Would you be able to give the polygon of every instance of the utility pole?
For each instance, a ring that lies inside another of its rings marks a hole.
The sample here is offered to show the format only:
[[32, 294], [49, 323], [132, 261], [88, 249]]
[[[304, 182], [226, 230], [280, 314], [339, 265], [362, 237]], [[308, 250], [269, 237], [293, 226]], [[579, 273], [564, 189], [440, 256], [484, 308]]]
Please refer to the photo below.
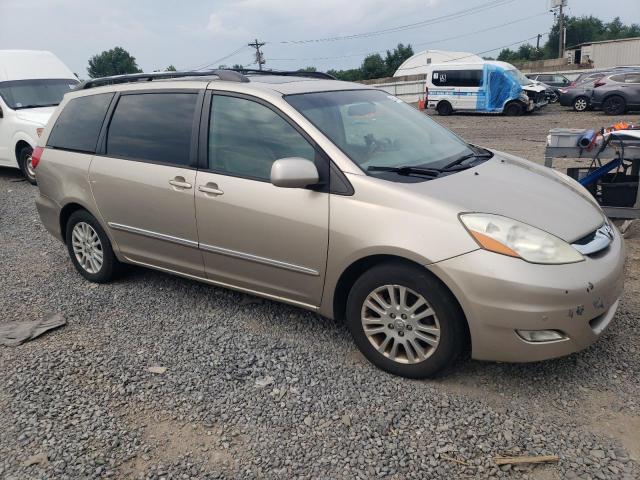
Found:
[[259, 70], [262, 70], [262, 66], [266, 63], [260, 48], [266, 44], [263, 42], [258, 42], [257, 38], [253, 43], [249, 43], [248, 46], [256, 49], [255, 58], [256, 62], [258, 65]]
[[563, 7], [566, 0], [560, 0], [559, 3], [559, 58], [564, 58], [564, 49], [565, 45], [564, 44], [565, 40], [564, 29], [564, 20]]

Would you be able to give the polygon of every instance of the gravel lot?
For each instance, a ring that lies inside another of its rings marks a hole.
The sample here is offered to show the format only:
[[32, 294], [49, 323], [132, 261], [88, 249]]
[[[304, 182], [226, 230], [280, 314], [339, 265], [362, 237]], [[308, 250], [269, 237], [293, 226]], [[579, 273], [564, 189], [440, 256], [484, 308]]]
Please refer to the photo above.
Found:
[[[371, 366], [357, 351], [344, 326], [305, 311], [148, 270], [132, 269], [118, 282], [100, 287], [86, 282], [74, 270], [63, 245], [52, 239], [40, 224], [33, 201], [37, 191], [11, 170], [0, 168], [0, 321], [40, 318], [52, 312], [64, 315], [69, 325], [16, 348], [0, 347], [0, 478], [349, 478], [437, 479], [498, 477], [539, 479], [606, 478], [632, 480], [640, 477], [640, 267], [640, 224], [633, 227], [629, 236], [628, 281], [618, 316], [602, 339], [586, 351], [559, 360], [523, 365], [464, 362], [447, 377], [432, 381], [411, 381], [387, 375]], [[434, 117], [470, 141], [541, 161], [546, 131], [555, 126], [600, 127], [612, 119], [595, 113], [577, 114], [554, 106], [534, 115], [516, 118], [477, 116]], [[559, 454], [559, 464], [498, 468], [491, 458], [510, 454], [522, 455]], [[148, 367], [166, 367], [165, 373], [151, 373]]]

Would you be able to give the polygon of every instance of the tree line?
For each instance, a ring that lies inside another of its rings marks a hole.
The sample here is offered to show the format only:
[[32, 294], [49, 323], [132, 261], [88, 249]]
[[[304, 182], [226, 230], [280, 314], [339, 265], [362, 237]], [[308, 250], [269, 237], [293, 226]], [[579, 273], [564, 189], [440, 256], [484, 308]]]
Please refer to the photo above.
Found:
[[[636, 24], [625, 25], [618, 16], [607, 23], [593, 16], [584, 16], [580, 17], [565, 16], [566, 34], [566, 45], [570, 47], [583, 43], [607, 40], [613, 40], [640, 36], [640, 25]], [[557, 21], [553, 26], [547, 40], [543, 46], [539, 48], [528, 43], [521, 45], [518, 49], [514, 50], [507, 48], [500, 51], [497, 59], [511, 63], [519, 63], [538, 60], [558, 58], [559, 52], [559, 25]]]
[[[625, 25], [618, 16], [610, 22], [605, 22], [593, 16], [565, 16], [565, 22], [567, 33], [567, 46], [594, 41], [619, 39], [640, 36], [640, 25], [636, 24]], [[386, 51], [384, 56], [378, 53], [366, 56], [359, 67], [345, 70], [329, 69], [328, 73], [341, 80], [350, 81], [357, 81], [385, 77], [391, 77], [402, 63], [414, 54], [412, 46], [399, 43], [395, 48]], [[87, 71], [91, 78], [141, 72], [134, 57], [122, 47], [116, 47], [91, 57]], [[497, 59], [512, 63], [554, 58], [558, 58], [559, 26], [556, 20], [544, 45], [539, 48], [527, 43], [514, 50], [507, 48], [500, 51]], [[316, 67], [309, 66], [298, 71], [316, 71]], [[174, 65], [169, 65], [164, 71], [176, 71]], [[235, 64], [232, 68], [243, 69], [243, 65]], [[227, 68], [225, 64], [218, 68]]]

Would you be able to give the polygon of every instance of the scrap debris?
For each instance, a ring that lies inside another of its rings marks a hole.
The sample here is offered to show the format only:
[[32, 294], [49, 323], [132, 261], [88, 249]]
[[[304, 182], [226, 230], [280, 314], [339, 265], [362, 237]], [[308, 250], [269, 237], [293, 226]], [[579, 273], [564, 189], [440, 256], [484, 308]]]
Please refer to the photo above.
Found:
[[159, 374], [163, 374], [167, 371], [167, 367], [159, 366], [151, 366], [147, 368], [150, 373]]
[[41, 320], [29, 321], [17, 321], [0, 324], [0, 345], [9, 346], [17, 346], [27, 341], [35, 338], [50, 330], [60, 327], [66, 324], [66, 320], [59, 314], [51, 314]]
[[494, 457], [494, 462], [498, 465], [516, 464], [533, 463], [548, 463], [559, 462], [559, 457], [556, 455], [545, 455], [541, 456], [523, 456], [501, 457]]

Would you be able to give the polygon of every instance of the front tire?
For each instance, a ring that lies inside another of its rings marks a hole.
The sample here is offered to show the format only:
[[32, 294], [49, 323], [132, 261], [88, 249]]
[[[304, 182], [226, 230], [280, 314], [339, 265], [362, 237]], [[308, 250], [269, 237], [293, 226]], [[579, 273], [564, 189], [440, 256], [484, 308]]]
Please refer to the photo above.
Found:
[[603, 103], [602, 108], [603, 112], [608, 115], [619, 115], [623, 114], [626, 110], [626, 102], [624, 98], [618, 95], [612, 95], [606, 99]]
[[381, 369], [393, 374], [405, 377], [419, 379], [432, 377], [456, 361], [466, 344], [466, 332], [463, 313], [449, 290], [425, 269], [400, 263], [388, 262], [374, 267], [367, 271], [355, 282], [348, 296], [346, 313], [348, 327], [358, 347], [368, 360]]
[[37, 183], [35, 175], [35, 171], [32, 166], [31, 159], [32, 154], [34, 150], [29, 146], [24, 146], [19, 150], [18, 155], [18, 164], [21, 171], [26, 180], [33, 185], [36, 185]]
[[512, 103], [507, 104], [505, 108], [504, 109], [504, 114], [507, 116], [522, 116], [525, 110], [524, 108], [520, 103], [516, 102], [512, 102]]
[[71, 215], [66, 226], [66, 243], [71, 260], [78, 272], [89, 281], [96, 283], [106, 283], [116, 277], [120, 269], [120, 264], [114, 253], [109, 239], [97, 220], [86, 210], [78, 210]]
[[446, 101], [442, 101], [437, 105], [436, 109], [439, 115], [446, 116], [450, 116], [453, 112], [453, 108], [451, 104]]
[[573, 109], [577, 112], [582, 112], [586, 111], [589, 107], [589, 102], [587, 98], [582, 96], [580, 96], [575, 99], [573, 103]]

